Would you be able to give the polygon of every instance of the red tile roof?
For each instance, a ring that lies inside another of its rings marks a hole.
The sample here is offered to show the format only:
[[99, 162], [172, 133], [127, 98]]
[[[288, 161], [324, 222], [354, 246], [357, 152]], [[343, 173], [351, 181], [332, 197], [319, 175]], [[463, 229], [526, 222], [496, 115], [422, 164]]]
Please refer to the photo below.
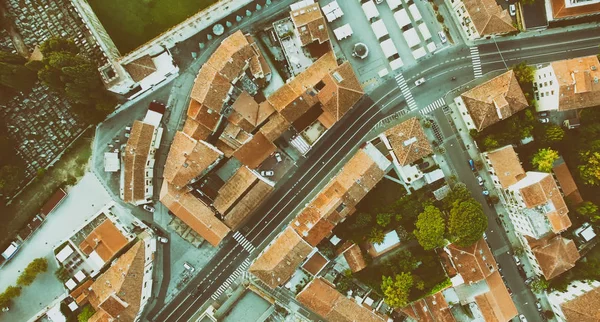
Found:
[[475, 27], [481, 36], [500, 34], [516, 31], [517, 29], [513, 26], [511, 17], [510, 16], [508, 10], [504, 9], [494, 0], [463, 0], [465, 8], [468, 12]]
[[575, 266], [576, 262], [580, 257], [580, 255], [575, 244], [572, 240], [563, 237], [559, 235], [554, 235], [552, 234], [539, 240], [536, 240], [530, 237], [525, 236], [534, 255], [546, 279], [549, 280], [567, 271]]
[[360, 248], [358, 245], [354, 244], [348, 249], [344, 252], [344, 256], [352, 272], [355, 273], [363, 269], [367, 266], [364, 257]]
[[408, 165], [433, 153], [433, 149], [421, 126], [419, 119], [417, 117], [413, 117], [385, 131], [385, 134], [389, 142], [398, 161], [401, 166]]
[[123, 200], [126, 202], [136, 204], [136, 202], [146, 200], [146, 168], [155, 129], [155, 126], [139, 121], [135, 121], [132, 126], [130, 135], [123, 153], [124, 171], [124, 188]]
[[552, 14], [554, 19], [568, 18], [587, 15], [600, 13], [600, 3], [594, 3], [585, 5], [585, 2], [579, 2], [577, 6], [566, 7], [566, 2], [570, 0], [551, 0]]
[[459, 247], [453, 244], [451, 244], [447, 247], [450, 252], [452, 261], [456, 269], [466, 283], [477, 282], [489, 276], [494, 272], [497, 271], [497, 266], [492, 253], [484, 239], [483, 238], [474, 244], [468, 247]]
[[600, 105], [600, 75], [600, 63], [597, 55], [588, 56], [553, 62], [552, 65], [559, 86], [559, 110], [566, 110], [590, 107]]
[[559, 162], [554, 164], [553, 171], [556, 178], [557, 179], [561, 189], [565, 196], [573, 205], [577, 205], [583, 201], [583, 199], [574, 180], [574, 179], [564, 160]]
[[496, 271], [486, 278], [486, 281], [489, 288], [488, 292], [475, 296], [475, 300], [484, 317], [485, 321], [509, 321], [517, 316], [518, 312], [512, 299], [498, 271]]
[[108, 262], [116, 254], [128, 244], [128, 240], [110, 219], [105, 219], [103, 222], [90, 232], [86, 238], [80, 243], [79, 247], [81, 251], [88, 255], [95, 251], [104, 262]]
[[561, 304], [561, 308], [564, 314], [566, 321], [587, 322], [596, 322], [600, 321], [600, 287], [596, 287], [587, 292]]
[[327, 25], [323, 17], [318, 2], [290, 12], [290, 16], [299, 34], [302, 45], [306, 45], [316, 41], [321, 44], [329, 39]]
[[45, 217], [57, 207], [67, 195], [65, 191], [61, 188], [58, 188], [50, 198], [42, 207], [40, 210], [40, 214], [44, 216]]
[[441, 292], [439, 292], [432, 295], [414, 302], [405, 307], [400, 310], [413, 319], [420, 322], [455, 322], [456, 320], [453, 315], [447, 302]]

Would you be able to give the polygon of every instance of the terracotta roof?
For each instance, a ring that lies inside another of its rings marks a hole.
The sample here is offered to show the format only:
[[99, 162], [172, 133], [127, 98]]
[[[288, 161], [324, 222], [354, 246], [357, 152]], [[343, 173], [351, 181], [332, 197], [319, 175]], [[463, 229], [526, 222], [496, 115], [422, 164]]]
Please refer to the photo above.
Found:
[[315, 278], [296, 296], [297, 300], [308, 308], [328, 321], [337, 322], [350, 322], [359, 321], [363, 322], [376, 321], [386, 321], [387, 319], [372, 312], [368, 309], [352, 300], [347, 298], [341, 294], [326, 281], [320, 278]]
[[344, 256], [352, 272], [355, 273], [361, 270], [367, 266], [364, 257], [360, 248], [358, 245], [355, 244], [344, 252]]
[[461, 97], [472, 119], [477, 130], [480, 131], [489, 126], [507, 118], [524, 109], [528, 106], [527, 101], [512, 70], [509, 71], [486, 82], [462, 94]]
[[559, 84], [559, 110], [566, 110], [582, 108], [600, 105], [600, 67], [600, 63], [596, 55], [588, 56], [554, 62], [551, 64], [557, 80]]
[[149, 155], [155, 128], [154, 126], [140, 121], [135, 121], [132, 126], [130, 136], [128, 140], [123, 154], [124, 172], [124, 192], [123, 199], [125, 202], [134, 203], [142, 200], [146, 200], [145, 194], [146, 186], [146, 167]]
[[432, 295], [414, 302], [399, 310], [401, 311], [413, 319], [420, 322], [455, 322], [456, 320], [453, 315], [447, 302], [441, 292], [439, 292]]
[[565, 317], [565, 321], [588, 322], [595, 322], [600, 321], [600, 287], [596, 287], [591, 290], [570, 300], [565, 302], [560, 305]]
[[534, 255], [546, 279], [549, 280], [567, 271], [575, 266], [576, 262], [580, 257], [580, 255], [574, 242], [559, 235], [554, 235], [550, 235], [538, 240], [525, 236]]
[[195, 100], [191, 99], [189, 104], [187, 113], [188, 117], [194, 120], [198, 123], [205, 127], [209, 132], [213, 132], [216, 128], [218, 124], [220, 117], [219, 110], [215, 110], [210, 108], [206, 105], [201, 104]]
[[40, 210], [40, 214], [45, 217], [46, 216], [55, 209], [66, 196], [67, 195], [65, 191], [61, 188], [58, 188], [54, 193], [44, 204], [41, 208]]
[[216, 217], [212, 210], [189, 192], [182, 192], [170, 185], [164, 180], [160, 195], [160, 200], [173, 214], [179, 218], [210, 243], [216, 247], [224, 237], [229, 233], [230, 229]]
[[520, 188], [520, 193], [526, 206], [531, 209], [543, 205], [551, 204], [552, 208], [546, 215], [550, 223], [552, 230], [556, 233], [563, 231], [572, 225], [568, 214], [568, 209], [560, 191], [553, 177], [549, 174], [544, 174], [540, 179], [527, 186]]
[[551, 0], [552, 14], [555, 19], [565, 18], [579, 16], [587, 15], [596, 13], [600, 13], [600, 3], [594, 3], [586, 5], [585, 6], [585, 2], [578, 2], [578, 5], [567, 8], [566, 5], [567, 0]]
[[91, 279], [88, 279], [82, 284], [75, 288], [70, 294], [70, 295], [75, 301], [79, 306], [81, 306], [88, 300], [89, 290], [90, 286], [95, 282]]
[[212, 132], [212, 131], [205, 126], [201, 124], [195, 120], [190, 118], [186, 118], [186, 120], [182, 132], [192, 138], [198, 141], [202, 140], [206, 140]]
[[86, 255], [90, 255], [94, 250], [104, 262], [108, 262], [111, 258], [128, 244], [128, 240], [115, 225], [111, 220], [106, 219], [93, 230], [88, 235], [80, 244], [79, 247]]
[[273, 189], [273, 187], [262, 180], [258, 180], [255, 185], [248, 190], [229, 211], [225, 216], [223, 220], [230, 228], [234, 230], [240, 227], [244, 219], [254, 211], [262, 202], [266, 198], [267, 198]]
[[140, 309], [142, 298], [142, 293], [145, 262], [145, 252], [144, 241], [139, 241], [120, 257], [116, 261], [109, 269], [99, 276], [91, 286], [88, 298], [90, 303], [96, 311], [95, 315], [101, 314], [106, 314], [114, 319], [117, 318], [121, 321], [133, 321], [135, 317]]
[[341, 119], [364, 94], [363, 90], [349, 62], [344, 63], [322, 78], [325, 85], [318, 93], [319, 102], [321, 102], [323, 111], [327, 113], [334, 123]]
[[314, 276], [315, 275], [328, 263], [328, 260], [322, 255], [318, 252], [315, 252], [302, 266], [305, 270]]
[[234, 174], [219, 190], [217, 198], [213, 202], [214, 207], [222, 214], [225, 214], [237, 199], [241, 197], [244, 193], [252, 184], [258, 180], [256, 174], [251, 171], [246, 167], [242, 166]]
[[518, 312], [512, 299], [498, 271], [496, 271], [486, 278], [486, 281], [489, 288], [488, 292], [475, 296], [475, 300], [484, 317], [485, 321], [508, 321], [517, 316]]
[[156, 71], [156, 67], [152, 59], [149, 55], [145, 55], [127, 64], [123, 65], [125, 69], [136, 83], [142, 80], [148, 76]]
[[307, 243], [291, 228], [287, 227], [264, 251], [254, 262], [248, 270], [260, 279], [271, 288], [275, 288], [287, 282], [301, 262], [310, 254], [312, 247]]
[[259, 130], [269, 141], [273, 142], [277, 139], [290, 127], [290, 123], [279, 113], [276, 113], [271, 115], [266, 123]]
[[465, 8], [468, 12], [475, 27], [480, 35], [482, 36], [507, 33], [518, 30], [513, 25], [508, 10], [504, 9], [504, 11], [501, 6], [499, 6], [495, 0], [463, 0]]
[[571, 173], [566, 164], [561, 157], [554, 165], [553, 170], [555, 178], [557, 179], [561, 189], [566, 199], [570, 200], [573, 205], [577, 205], [584, 201], [580, 193]]
[[265, 121], [269, 116], [275, 112], [272, 106], [266, 101], [261, 103], [257, 103], [253, 97], [249, 95], [246, 91], [243, 91], [237, 99], [232, 106], [234, 111], [236, 112], [253, 127], [250, 131]]
[[477, 282], [489, 276], [494, 272], [497, 271], [496, 263], [492, 253], [484, 239], [483, 238], [474, 244], [468, 247], [459, 247], [451, 243], [447, 248], [450, 252], [452, 261], [456, 269], [466, 283]]
[[328, 40], [329, 38], [326, 24], [318, 4], [313, 4], [290, 12], [290, 16], [297, 30], [303, 46], [309, 44], [316, 40], [320, 43]]
[[270, 141], [260, 132], [258, 132], [253, 136], [251, 140], [246, 143], [240, 148], [233, 153], [233, 156], [243, 163], [245, 165], [252, 169], [256, 168], [265, 160], [276, 150], [276, 146]]
[[506, 146], [486, 153], [486, 157], [490, 162], [501, 186], [506, 189], [517, 182], [525, 176], [525, 172], [520, 162], [519, 158], [511, 144]]
[[203, 141], [198, 141], [181, 132], [177, 132], [173, 140], [166, 162], [164, 172], [164, 177], [166, 181], [172, 184], [179, 189], [187, 184], [193, 179], [197, 177], [207, 170], [212, 165], [221, 158], [222, 153], [211, 145]]
[[413, 117], [385, 131], [385, 135], [387, 138], [400, 165], [408, 165], [434, 152], [423, 130], [417, 117]]

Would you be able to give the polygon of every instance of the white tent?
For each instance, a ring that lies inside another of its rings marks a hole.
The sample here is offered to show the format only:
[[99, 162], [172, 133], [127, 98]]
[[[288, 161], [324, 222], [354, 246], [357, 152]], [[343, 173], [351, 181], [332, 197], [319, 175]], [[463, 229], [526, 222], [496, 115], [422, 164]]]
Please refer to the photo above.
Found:
[[387, 3], [391, 10], [395, 10], [397, 8], [402, 5], [402, 4], [401, 0], [387, 0]]
[[423, 23], [418, 25], [419, 30], [425, 41], [431, 39], [431, 35], [426, 24]]
[[403, 67], [403, 62], [401, 58], [398, 58], [390, 62], [390, 67], [391, 65], [392, 70], [396, 70], [402, 67]]
[[336, 0], [326, 5], [321, 8], [323, 12], [326, 17], [328, 22], [331, 22], [343, 16], [343, 12]]
[[104, 155], [104, 166], [105, 172], [117, 172], [120, 168], [120, 161], [118, 155], [118, 153], [114, 152], [105, 152]]
[[408, 8], [415, 22], [421, 20], [422, 18], [420, 13], [418, 9], [415, 4], [413, 4], [408, 7], [410, 8]]
[[420, 39], [417, 32], [414, 28], [411, 28], [404, 32], [403, 31], [403, 35], [408, 44], [410, 48], [414, 47], [420, 44]]
[[370, 20], [373, 18], [379, 17], [379, 13], [375, 3], [371, 0], [367, 2], [363, 4], [362, 3], [362, 8], [368, 20]]
[[349, 23], [344, 25], [335, 29], [334, 32], [335, 35], [337, 40], [341, 40], [351, 36], [353, 33], [352, 29]]
[[388, 39], [380, 43], [380, 45], [383, 51], [386, 58], [388, 58], [398, 53], [396, 48], [394, 44], [391, 39]]
[[419, 47], [419, 48], [413, 51], [412, 53], [414, 58], [417, 59], [418, 59], [425, 56], [427, 54], [424, 48], [423, 47]]
[[388, 35], [388, 31], [383, 21], [383, 20], [380, 19], [371, 24], [372, 29], [378, 40], [385, 36]]
[[430, 53], [433, 53], [437, 48], [434, 42], [431, 42], [427, 44], [427, 48]]
[[405, 9], [402, 9], [394, 13], [394, 17], [400, 29], [408, 25], [410, 25], [411, 22], [409, 17]]
[[59, 262], [60, 263], [64, 262], [74, 251], [73, 250], [69, 245], [66, 245], [56, 256], [56, 258]]

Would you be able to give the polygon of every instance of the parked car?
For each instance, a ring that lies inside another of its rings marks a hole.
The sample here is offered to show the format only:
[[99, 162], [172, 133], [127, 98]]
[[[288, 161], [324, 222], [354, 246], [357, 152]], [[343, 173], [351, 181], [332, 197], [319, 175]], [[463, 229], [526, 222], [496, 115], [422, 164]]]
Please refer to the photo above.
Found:
[[274, 171], [270, 170], [264, 170], [260, 171], [261, 176], [266, 177], [270, 177], [274, 176]]
[[421, 170], [426, 169], [430, 166], [430, 163], [428, 162], [424, 162], [418, 165]]
[[445, 33], [443, 31], [439, 31], [438, 34], [440, 39], [442, 43], [443, 44], [447, 42], [447, 39]]
[[143, 205], [143, 209], [147, 211], [152, 213], [155, 212], [155, 208], [153, 206], [149, 205]]
[[183, 265], [185, 269], [191, 272], [194, 272], [195, 270], [195, 268], [187, 262], [184, 262]]
[[489, 196], [489, 191], [486, 189], [485, 188], [482, 192], [483, 195], [485, 196]]
[[495, 220], [496, 221], [498, 225], [502, 226], [502, 223], [499, 217], [496, 217]]
[[527, 320], [523, 314], [520, 314], [519, 317], [520, 321], [523, 322], [527, 322]]
[[131, 131], [131, 127], [129, 126], [128, 126], [125, 128], [126, 132], [130, 132]]
[[514, 4], [510, 4], [509, 7], [509, 12], [511, 16], [515, 16], [516, 14], [516, 5]]
[[479, 185], [482, 186], [484, 185], [484, 181], [482, 177], [481, 176], [477, 176], [477, 180]]
[[539, 112], [538, 115], [540, 117], [548, 117], [549, 115], [549, 113], [547, 112]]
[[471, 159], [468, 161], [472, 171], [476, 171], [475, 164], [474, 166], [474, 161]]
[[517, 256], [513, 255], [514, 260], [517, 266], [520, 266], [521, 264], [520, 260]]
[[166, 244], [169, 242], [168, 238], [159, 236], [158, 238], [157, 236], [157, 240], [161, 243]]
[[127, 138], [131, 137], [130, 136], [130, 133], [125, 133], [124, 137], [125, 136]]
[[415, 81], [415, 85], [418, 86], [422, 85], [425, 81], [425, 78], [421, 78]]
[[542, 312], [543, 309], [540, 302], [538, 301], [536, 301], [536, 307], [538, 311], [538, 312]]
[[277, 153], [276, 151], [275, 156], [277, 162], [282, 162], [282, 158], [280, 153], [278, 151]]
[[541, 118], [538, 120], [542, 123], [549, 123], [550, 119], [549, 121], [549, 118], [545, 117], [547, 118]]

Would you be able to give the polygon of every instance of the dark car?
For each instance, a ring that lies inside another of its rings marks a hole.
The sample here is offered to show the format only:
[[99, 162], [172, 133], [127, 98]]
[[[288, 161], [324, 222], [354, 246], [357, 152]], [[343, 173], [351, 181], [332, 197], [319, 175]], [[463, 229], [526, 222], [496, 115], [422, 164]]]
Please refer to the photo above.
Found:
[[428, 162], [424, 162], [420, 164], [419, 163], [419, 168], [421, 169], [425, 169], [429, 167], [430, 165], [430, 163]]
[[471, 158], [468, 162], [469, 162], [470, 167], [472, 171], [476, 171], [475, 164], [474, 166], [474, 162]]

